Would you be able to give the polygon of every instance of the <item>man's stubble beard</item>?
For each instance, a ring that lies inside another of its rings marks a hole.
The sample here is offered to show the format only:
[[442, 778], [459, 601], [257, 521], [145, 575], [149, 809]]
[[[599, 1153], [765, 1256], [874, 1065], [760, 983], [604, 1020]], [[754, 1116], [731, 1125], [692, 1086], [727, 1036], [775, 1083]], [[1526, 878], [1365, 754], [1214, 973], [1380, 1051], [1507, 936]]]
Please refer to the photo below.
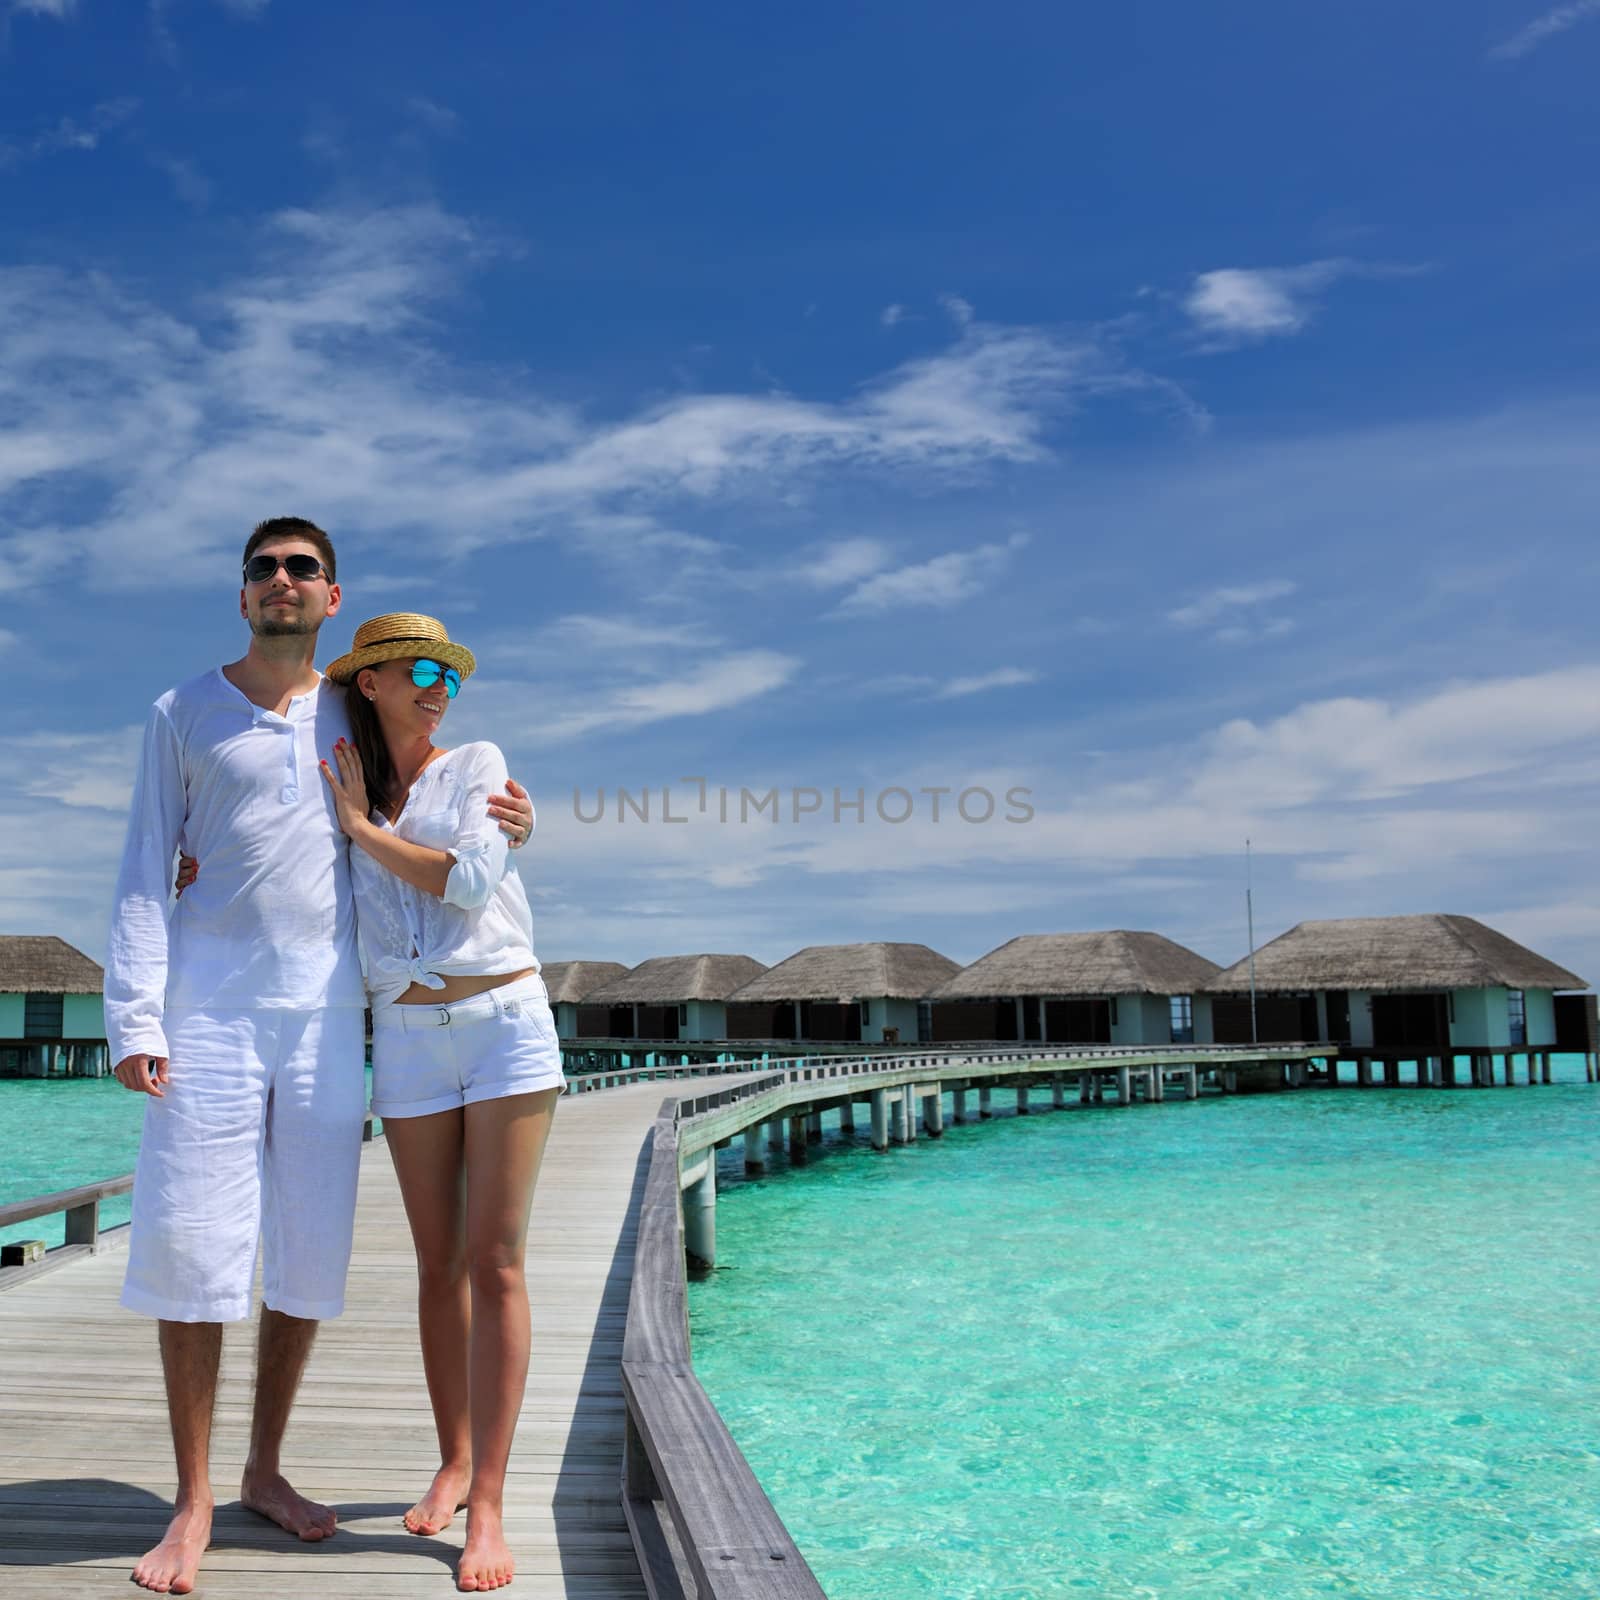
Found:
[[252, 633], [257, 637], [263, 638], [314, 635], [319, 631], [321, 618], [314, 622], [302, 616], [294, 618], [270, 618], [263, 616], [251, 621]]

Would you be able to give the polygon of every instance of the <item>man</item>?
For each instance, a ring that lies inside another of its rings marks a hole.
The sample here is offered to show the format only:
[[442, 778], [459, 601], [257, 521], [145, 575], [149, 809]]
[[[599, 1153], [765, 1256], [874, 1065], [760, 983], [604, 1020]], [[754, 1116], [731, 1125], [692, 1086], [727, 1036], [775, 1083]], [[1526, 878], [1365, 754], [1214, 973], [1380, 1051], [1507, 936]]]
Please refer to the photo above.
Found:
[[[250, 1445], [240, 1500], [307, 1542], [335, 1532], [335, 1513], [300, 1496], [280, 1473], [280, 1447], [319, 1319], [340, 1314], [351, 1244], [365, 1094], [362, 988], [346, 847], [319, 764], [349, 732], [341, 690], [323, 680], [313, 663], [319, 626], [341, 606], [332, 541], [313, 522], [283, 516], [259, 524], [246, 545], [240, 609], [253, 634], [245, 657], [163, 694], [148, 720], [108, 944], [104, 1006], [116, 1077], [126, 1088], [147, 1094], [122, 1304], [156, 1318], [177, 1462], [176, 1510], [163, 1540], [134, 1567], [134, 1581], [159, 1593], [192, 1591], [212, 1521], [209, 1447], [223, 1324], [250, 1316], [257, 1241], [262, 1249], [263, 1297]], [[532, 807], [514, 785], [488, 806], [517, 844], [528, 836]], [[178, 845], [204, 866], [167, 921], [168, 890]]]

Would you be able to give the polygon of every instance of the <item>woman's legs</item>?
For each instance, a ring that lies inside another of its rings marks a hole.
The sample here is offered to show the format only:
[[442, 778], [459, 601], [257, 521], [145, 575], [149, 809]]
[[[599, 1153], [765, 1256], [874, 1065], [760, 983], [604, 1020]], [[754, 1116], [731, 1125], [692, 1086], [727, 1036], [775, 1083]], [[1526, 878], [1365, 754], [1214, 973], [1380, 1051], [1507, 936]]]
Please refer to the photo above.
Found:
[[465, 1499], [472, 1470], [468, 1352], [470, 1328], [470, 1287], [466, 1267], [466, 1215], [464, 1169], [464, 1114], [461, 1107], [425, 1116], [384, 1119], [384, 1134], [395, 1165], [417, 1255], [419, 1328], [424, 1368], [440, 1446], [441, 1466], [429, 1490], [403, 1520], [414, 1533], [432, 1534], [446, 1526]]
[[479, 1102], [465, 1107], [464, 1152], [467, 1178], [465, 1213], [466, 1258], [471, 1287], [471, 1482], [467, 1492], [468, 1524], [466, 1543], [458, 1571], [458, 1588], [469, 1591], [496, 1588], [511, 1581], [514, 1567], [502, 1530], [503, 1491], [507, 1462], [526, 1384], [531, 1332], [524, 1263], [530, 1203], [560, 1090], [554, 1089]]

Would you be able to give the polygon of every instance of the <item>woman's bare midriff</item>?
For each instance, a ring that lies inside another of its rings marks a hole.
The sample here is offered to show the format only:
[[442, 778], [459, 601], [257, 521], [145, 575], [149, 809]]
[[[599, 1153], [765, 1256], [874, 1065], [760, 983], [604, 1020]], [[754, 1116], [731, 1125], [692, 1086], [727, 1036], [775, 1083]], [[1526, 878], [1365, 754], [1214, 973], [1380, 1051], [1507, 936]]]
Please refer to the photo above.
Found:
[[440, 975], [444, 987], [436, 989], [415, 982], [396, 999], [395, 1004], [430, 1004], [435, 1005], [454, 1000], [461, 1000], [514, 982], [533, 973], [537, 969], [530, 968], [510, 973], [486, 975], [459, 974], [455, 975]]

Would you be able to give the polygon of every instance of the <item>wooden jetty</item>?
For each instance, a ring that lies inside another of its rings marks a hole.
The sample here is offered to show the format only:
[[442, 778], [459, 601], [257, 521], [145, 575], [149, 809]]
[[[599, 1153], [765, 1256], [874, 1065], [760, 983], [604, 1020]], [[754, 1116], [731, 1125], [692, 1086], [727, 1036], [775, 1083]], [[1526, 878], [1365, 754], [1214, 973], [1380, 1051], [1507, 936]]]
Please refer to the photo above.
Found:
[[[741, 1138], [744, 1167], [759, 1170], [777, 1151], [803, 1162], [830, 1109], [879, 1149], [944, 1132], [946, 1099], [954, 1122], [993, 1114], [995, 1094], [1013, 1098], [1017, 1114], [1220, 1092], [1345, 1084], [1379, 1087], [1372, 1060], [1318, 1045], [1177, 1046], [1166, 1050], [1040, 1046], [791, 1058], [752, 1072], [746, 1062], [633, 1068], [575, 1077], [558, 1113], [534, 1207], [527, 1268], [535, 1322], [532, 1369], [507, 1483], [507, 1522], [522, 1596], [727, 1600], [819, 1600], [823, 1593], [691, 1370], [684, 1261], [715, 1262], [716, 1151]], [[117, 1308], [123, 1263], [118, 1234], [98, 1233], [97, 1199], [127, 1186], [126, 1179], [0, 1209], [0, 1226], [65, 1210], [68, 1242], [43, 1263], [0, 1269], [0, 1582], [13, 1600], [128, 1592], [128, 1568], [162, 1533], [175, 1487], [159, 1363], [150, 1324]], [[339, 1508], [341, 1531], [325, 1545], [302, 1545], [227, 1499], [243, 1464], [251, 1389], [251, 1324], [235, 1326], [225, 1340], [214, 1454], [219, 1510], [198, 1593], [219, 1599], [287, 1594], [364, 1597], [448, 1594], [463, 1525], [430, 1539], [407, 1534], [398, 1520], [429, 1480], [437, 1457], [416, 1342], [413, 1251], [387, 1153], [371, 1144], [365, 1152], [347, 1314], [322, 1328], [285, 1446], [285, 1471], [302, 1491]], [[1527, 1082], [1549, 1081], [1547, 1052], [1502, 1052], [1508, 1085], [1521, 1053]], [[1455, 1058], [1432, 1057], [1414, 1074], [1419, 1089], [1457, 1081]], [[1481, 1051], [1466, 1082], [1493, 1084], [1493, 1055]], [[1382, 1083], [1398, 1084], [1398, 1062], [1378, 1065]]]
[[[415, 1270], [408, 1230], [387, 1152], [375, 1141], [364, 1153], [347, 1312], [321, 1329], [286, 1442], [285, 1471], [302, 1491], [339, 1508], [341, 1531], [325, 1545], [302, 1545], [236, 1503], [248, 1431], [253, 1324], [229, 1327], [213, 1446], [219, 1513], [198, 1592], [213, 1597], [306, 1594], [358, 1597], [449, 1594], [465, 1517], [436, 1538], [413, 1537], [398, 1520], [429, 1480], [437, 1455], [415, 1332]], [[506, 1524], [519, 1567], [513, 1592], [527, 1599], [646, 1595], [620, 1501], [624, 1425], [620, 1370], [636, 1224], [662, 1089], [643, 1084], [614, 1093], [567, 1099], [560, 1105], [534, 1205], [527, 1266], [535, 1329], [532, 1369], [507, 1483]], [[163, 1532], [175, 1486], [162, 1383], [152, 1324], [117, 1308], [125, 1255], [112, 1234], [100, 1249], [54, 1271], [36, 1272], [0, 1297], [0, 1568], [7, 1600], [129, 1594], [128, 1569]]]

